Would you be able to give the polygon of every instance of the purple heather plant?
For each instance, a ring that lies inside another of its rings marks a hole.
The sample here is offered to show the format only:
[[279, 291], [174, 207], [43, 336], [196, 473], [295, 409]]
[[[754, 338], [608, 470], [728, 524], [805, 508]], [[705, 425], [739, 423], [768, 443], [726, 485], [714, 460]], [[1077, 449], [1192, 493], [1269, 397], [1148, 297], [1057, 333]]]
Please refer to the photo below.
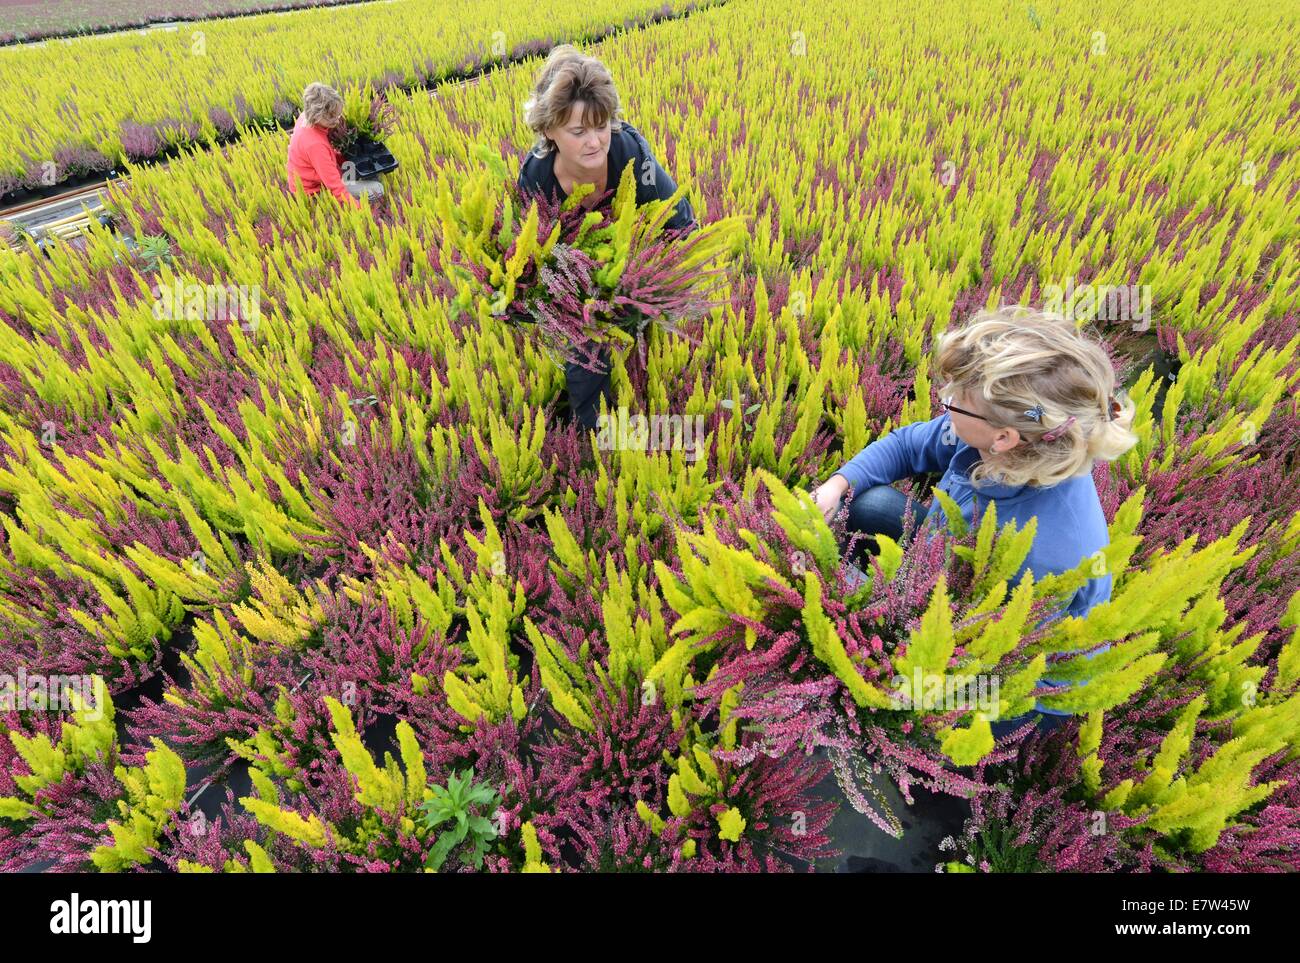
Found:
[[121, 819], [114, 802], [124, 796], [124, 790], [108, 765], [98, 763], [89, 765], [83, 774], [66, 773], [63, 779], [40, 790], [33, 800], [43, 813], [22, 824], [20, 841], [0, 864], [0, 872], [22, 872], [40, 865], [45, 872], [93, 872], [90, 855], [96, 846], [112, 842], [106, 823], [110, 819]]
[[96, 148], [83, 145], [72, 145], [55, 149], [54, 158], [63, 177], [76, 177], [88, 175], [100, 175], [112, 169], [112, 160]]
[[238, 803], [234, 791], [228, 786], [224, 786], [225, 800], [216, 818], [208, 819], [197, 807], [192, 809], [184, 804], [174, 819], [165, 824], [161, 832], [156, 854], [170, 871], [179, 871], [181, 860], [207, 867], [214, 872], [221, 872], [228, 860], [249, 868], [248, 851], [243, 844], [250, 839], [266, 851], [277, 871], [292, 871], [302, 863], [301, 852], [286, 836], [272, 833]]
[[662, 699], [646, 704], [640, 693], [612, 692], [597, 684], [592, 695], [593, 732], [584, 732], [565, 723], [557, 728], [555, 738], [535, 748], [547, 805], [571, 819], [584, 819], [584, 814], [606, 812], [620, 805], [634, 805], [636, 800], [645, 799], [652, 807], [665, 805], [669, 771], [664, 763], [663, 752], [676, 752], [686, 729], [673, 726], [670, 710]]
[[20, 175], [8, 170], [0, 170], [0, 198], [6, 197], [11, 194], [16, 192], [23, 187], [23, 177]]
[[41, 864], [48, 872], [90, 871], [89, 854], [107, 832], [104, 821], [119, 815], [113, 801], [123, 796], [123, 789], [112, 773], [118, 758], [113, 751], [99, 761], [87, 763], [81, 770], [69, 769], [59, 781], [48, 784], [30, 796], [19, 788], [14, 778], [31, 773], [10, 739], [11, 732], [31, 738], [41, 733], [57, 746], [62, 736], [62, 715], [51, 712], [20, 712], [9, 710], [0, 715], [0, 797], [29, 798], [39, 813], [27, 820], [0, 819], [0, 872], [22, 872]]
[[162, 150], [163, 141], [158, 130], [154, 125], [142, 124], [131, 121], [122, 122], [120, 130], [120, 137], [124, 153], [131, 162], [139, 162], [156, 158]]
[[15, 675], [21, 667], [29, 674], [90, 674], [102, 676], [110, 692], [116, 693], [137, 684], [154, 673], [162, 660], [162, 643], [154, 638], [149, 656], [139, 661], [112, 656], [105, 647], [107, 640], [89, 632], [68, 614], [71, 609], [80, 609], [96, 620], [112, 614], [92, 585], [82, 580], [59, 578], [47, 572], [38, 574], [24, 567], [8, 576], [7, 600], [23, 621], [11, 623], [7, 617], [0, 617], [0, 635], [6, 643], [0, 647], [0, 673]]
[[153, 735], [163, 739], [187, 762], [225, 764], [234, 758], [226, 739], [248, 739], [260, 728], [275, 723], [275, 703], [279, 693], [294, 688], [304, 674], [293, 659], [262, 656], [247, 661], [237, 654], [232, 659], [232, 675], [222, 675], [216, 684], [216, 693], [193, 688], [183, 670], [180, 679], [164, 677], [165, 693], [160, 701], [145, 700], [140, 706], [123, 712], [130, 738], [139, 746], [148, 746]]
[[214, 106], [209, 109], [208, 114], [209, 119], [216, 129], [219, 138], [229, 138], [237, 132], [237, 124], [233, 115], [225, 107]]

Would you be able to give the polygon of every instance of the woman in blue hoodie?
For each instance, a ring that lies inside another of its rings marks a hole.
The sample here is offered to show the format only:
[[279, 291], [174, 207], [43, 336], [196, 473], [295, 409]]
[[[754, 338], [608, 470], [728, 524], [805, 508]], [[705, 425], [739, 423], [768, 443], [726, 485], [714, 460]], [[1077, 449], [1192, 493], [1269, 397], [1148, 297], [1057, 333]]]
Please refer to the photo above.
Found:
[[[582, 55], [574, 46], [566, 44], [553, 48], [539, 72], [530, 98], [525, 104], [525, 119], [535, 136], [535, 143], [522, 160], [518, 181], [520, 190], [563, 203], [579, 184], [594, 184], [594, 191], [581, 202], [586, 209], [609, 209], [625, 168], [632, 161], [630, 176], [636, 177], [636, 205], [671, 198], [678, 186], [660, 165], [645, 137], [621, 116], [619, 96], [608, 69], [596, 58]], [[601, 370], [593, 371], [571, 362], [565, 369], [570, 408], [579, 424], [596, 430], [601, 396], [611, 403], [609, 352], [599, 353]], [[664, 228], [684, 237], [698, 226], [689, 201], [683, 196]]]
[[[1013, 519], [1022, 527], [1037, 516], [1036, 540], [1011, 585], [1031, 570], [1035, 579], [1070, 570], [1109, 545], [1108, 528], [1091, 473], [1095, 460], [1114, 461], [1139, 440], [1130, 430], [1134, 406], [1115, 397], [1115, 373], [1103, 346], [1079, 332], [1073, 323], [1020, 305], [977, 314], [966, 324], [937, 338], [935, 376], [941, 388], [942, 414], [930, 420], [901, 427], [863, 449], [815, 491], [814, 498], [828, 519], [837, 512], [844, 494], [854, 491], [848, 512], [849, 531], [901, 539], [908, 498], [891, 484], [918, 473], [943, 473], [937, 487], [952, 497], [968, 524], [992, 503], [1000, 526]], [[1111, 575], [1091, 577], [1075, 594], [1063, 614], [1080, 617], [1111, 596]], [[944, 526], [942, 507], [936, 497], [920, 525], [932, 531]], [[993, 732], [998, 737], [1029, 720], [1027, 715], [994, 723]], [[1045, 729], [1060, 724], [1070, 713], [1035, 706], [1048, 717]]]

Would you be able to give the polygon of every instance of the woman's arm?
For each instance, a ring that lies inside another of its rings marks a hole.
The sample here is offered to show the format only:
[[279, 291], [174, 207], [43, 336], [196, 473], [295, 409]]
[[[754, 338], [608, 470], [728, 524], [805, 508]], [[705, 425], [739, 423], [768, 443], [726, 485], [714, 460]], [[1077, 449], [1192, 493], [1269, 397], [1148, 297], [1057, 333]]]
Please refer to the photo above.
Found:
[[897, 428], [888, 435], [870, 444], [856, 455], [837, 472], [858, 492], [879, 484], [889, 484], [914, 474], [945, 471], [955, 453], [958, 440], [950, 425], [950, 417], [947, 413], [925, 422], [918, 422]]
[[941, 472], [946, 470], [955, 452], [958, 439], [951, 427], [949, 417], [946, 413], [929, 421], [915, 423], [895, 429], [889, 435], [870, 444], [815, 490], [813, 499], [828, 520], [837, 509], [843, 496], [851, 486], [858, 493], [879, 484], [888, 484], [921, 472]]
[[357, 208], [361, 208], [361, 202], [349, 192], [342, 179], [337, 157], [332, 146], [323, 138], [313, 138], [306, 146], [306, 155], [322, 183], [336, 198]]

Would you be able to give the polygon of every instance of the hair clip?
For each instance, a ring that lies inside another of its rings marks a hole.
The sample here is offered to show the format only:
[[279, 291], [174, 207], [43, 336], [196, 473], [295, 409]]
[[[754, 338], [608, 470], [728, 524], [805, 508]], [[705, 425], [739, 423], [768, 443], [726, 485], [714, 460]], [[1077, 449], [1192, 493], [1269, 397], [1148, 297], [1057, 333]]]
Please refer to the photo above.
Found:
[[1116, 420], [1122, 413], [1122, 405], [1112, 394], [1109, 398], [1108, 420]]
[[1042, 436], [1042, 440], [1049, 442], [1054, 441], [1061, 437], [1076, 420], [1075, 416], [1070, 415], [1065, 422], [1048, 431]]
[[1036, 403], [1034, 407], [1023, 412], [1025, 416], [1041, 423], [1044, 411], [1040, 403]]

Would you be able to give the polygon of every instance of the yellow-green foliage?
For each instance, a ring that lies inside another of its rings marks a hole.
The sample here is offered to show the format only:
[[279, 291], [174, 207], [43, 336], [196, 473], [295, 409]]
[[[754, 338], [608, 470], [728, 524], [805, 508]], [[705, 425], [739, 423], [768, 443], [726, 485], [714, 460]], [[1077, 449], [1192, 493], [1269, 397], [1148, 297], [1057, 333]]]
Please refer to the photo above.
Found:
[[889, 697], [863, 679], [852, 662], [834, 626], [824, 613], [821, 605], [822, 585], [815, 574], [810, 571], [805, 573], [805, 603], [801, 613], [806, 633], [814, 655], [842, 681], [859, 706], [872, 706], [878, 708], [889, 708], [891, 704]]
[[1300, 680], [1300, 590], [1296, 590], [1289, 600], [1287, 610], [1278, 624], [1283, 628], [1293, 629], [1291, 637], [1281, 650], [1277, 661], [1278, 671], [1273, 683], [1274, 690], [1287, 691], [1295, 687]]
[[[402, 829], [414, 835], [423, 836], [423, 823], [410, 816], [428, 796], [427, 779], [423, 756], [411, 727], [405, 720], [399, 721], [396, 731], [401, 757], [401, 765], [386, 752], [382, 768], [375, 763], [356, 729], [349, 709], [333, 697], [325, 696], [325, 702], [331, 716], [334, 731], [329, 735], [346, 769], [356, 780], [355, 800], [368, 809], [400, 817]], [[345, 850], [360, 846], [369, 835], [380, 830], [373, 815], [362, 820], [357, 839], [340, 838], [338, 830], [312, 814], [307, 818], [279, 804], [278, 793], [269, 778], [260, 773], [253, 780], [258, 795], [241, 798], [241, 802], [263, 825], [304, 845], [316, 848], [324, 846], [332, 835]], [[260, 860], [255, 856], [251, 864], [256, 872]]]
[[[465, 643], [469, 660], [462, 664], [461, 673], [449, 669], [443, 676], [443, 688], [450, 706], [472, 724], [483, 717], [494, 724], [510, 713], [518, 721], [527, 713], [522, 690], [514, 680], [513, 657], [509, 651], [511, 613], [510, 596], [504, 587], [494, 581], [490, 587], [488, 600], [469, 603], [467, 610], [468, 626]], [[480, 603], [486, 607], [486, 620], [479, 612]]]
[[[714, 747], [730, 750], [735, 747], [735, 720], [729, 718], [738, 701], [740, 684], [727, 692], [720, 707], [721, 733], [704, 733], [697, 724], [691, 725], [675, 757], [665, 748], [664, 760], [674, 770], [668, 782], [667, 803], [671, 818], [690, 821], [695, 814], [708, 814], [713, 807], [726, 801], [728, 788], [734, 777], [725, 776], [710, 752]], [[738, 841], [746, 826], [746, 820], [735, 806], [728, 805], [724, 812], [707, 820], [721, 840]], [[666, 827], [665, 819], [649, 807], [643, 799], [636, 804], [637, 815], [658, 835], [662, 835]], [[692, 845], [683, 855], [688, 857], [695, 851]], [[674, 712], [674, 723], [679, 720]]]
[[405, 776], [391, 755], [385, 754], [385, 767], [381, 770], [376, 766], [355, 728], [350, 711], [333, 697], [326, 696], [325, 701], [333, 721], [335, 731], [331, 737], [342, 758], [345, 768], [357, 778], [357, 801], [369, 807], [393, 814], [415, 807], [425, 798], [426, 778], [423, 758], [411, 727], [405, 720], [399, 721], [396, 730]]
[[110, 820], [108, 826], [114, 841], [112, 845], [100, 845], [91, 854], [92, 863], [102, 872], [118, 872], [148, 861], [150, 857], [145, 848], [155, 846], [160, 831], [180, 806], [186, 785], [186, 775], [183, 762], [177, 754], [158, 738], [152, 738], [154, 749], [146, 753], [146, 766], [139, 768], [115, 767], [115, 775], [126, 791], [126, 799], [116, 801], [122, 821]]
[[[513, 44], [545, 36], [579, 37], [657, 9], [657, 4], [640, 0], [598, 0], [574, 8], [523, 9], [497, 2], [482, 8], [477, 26], [457, 16], [457, 9], [443, 0], [418, 0], [412, 3], [375, 7], [359, 17], [355, 11], [320, 9], [186, 24], [180, 30], [133, 31], [5, 49], [0, 65], [0, 97], [10, 104], [25, 97], [26, 110], [9, 114], [0, 129], [0, 151], [9, 170], [22, 173], [21, 157], [53, 158], [56, 149], [74, 143], [96, 146], [118, 164], [126, 159], [120, 126], [124, 121], [153, 122], [173, 118], [198, 125], [201, 141], [210, 143], [218, 134], [207, 108], [218, 105], [233, 113], [237, 96], [243, 97], [258, 117], [267, 118], [278, 95], [298, 100], [305, 85], [320, 77], [320, 57], [338, 60], [340, 73], [329, 81], [359, 84], [395, 69], [406, 84], [422, 78], [425, 63], [438, 75], [452, 73], [475, 49], [491, 62], [507, 52], [487, 49], [480, 24], [489, 23]], [[358, 94], [349, 97], [349, 117], [366, 98]], [[164, 143], [176, 143], [180, 132], [163, 133]], [[304, 49], [303, 34], [312, 35], [314, 52]]]
[[283, 686], [277, 686], [279, 692], [274, 705], [275, 724], [259, 727], [249, 738], [242, 740], [227, 738], [227, 745], [236, 755], [252, 763], [253, 771], [260, 770], [263, 774], [277, 776], [284, 779], [287, 787], [294, 791], [301, 791], [304, 787], [295, 770], [291, 765], [281, 743], [294, 723], [295, 715], [288, 698], [288, 693]]
[[[30, 798], [46, 787], [60, 782], [67, 773], [82, 773], [89, 762], [111, 762], [116, 747], [115, 708], [101, 677], [96, 676], [91, 678], [95, 693], [93, 704], [88, 704], [75, 689], [67, 689], [67, 697], [73, 708], [72, 718], [63, 722], [58, 742], [54, 744], [44, 732], [28, 737], [14, 731], [7, 731], [6, 736], [30, 771], [29, 775], [13, 775], [14, 784]], [[36, 815], [38, 810], [30, 801], [15, 797], [0, 797], [0, 816], [17, 820]]]
[[1233, 723], [1232, 737], [1217, 747], [1205, 762], [1193, 767], [1186, 758], [1195, 728], [1207, 704], [1207, 697], [1201, 694], [1186, 705], [1153, 758], [1144, 766], [1146, 774], [1142, 779], [1125, 778], [1098, 801], [1102, 809], [1121, 809], [1126, 815], [1144, 817], [1143, 827], [1164, 835], [1166, 845], [1200, 853], [1214, 845], [1232, 817], [1271, 795], [1284, 781], [1258, 782], [1253, 771], [1262, 760], [1286, 748], [1288, 759], [1300, 754], [1300, 695], [1265, 699], [1242, 710]]
[[553, 870], [542, 860], [542, 852], [538, 842], [535, 828], [529, 820], [521, 825], [521, 832], [525, 849], [525, 863], [522, 869], [523, 873], [548, 873]]
[[517, 520], [523, 520], [539, 512], [534, 488], [542, 481], [545, 470], [540, 454], [545, 437], [544, 414], [539, 408], [534, 415], [524, 412], [521, 429], [518, 434], [499, 416], [493, 413], [489, 416], [489, 441], [486, 445], [476, 425], [471, 425], [471, 432], [476, 449], [485, 467], [494, 478], [499, 492], [511, 508], [511, 516]]
[[[670, 630], [673, 635], [685, 634], [664, 656], [652, 671], [652, 679], [670, 673], [673, 667], [683, 665], [694, 652], [692, 646], [710, 646], [705, 640], [720, 629], [731, 624], [733, 615], [759, 620], [765, 611], [759, 596], [770, 580], [778, 586], [790, 587], [776, 570], [747, 551], [722, 543], [711, 522], [706, 521], [704, 533], [699, 536], [677, 531], [678, 551], [682, 561], [683, 579], [678, 579], [666, 565], [656, 560], [655, 568], [666, 601], [680, 617]], [[745, 647], [752, 648], [757, 638], [754, 628], [746, 626], [744, 632]]]
[[[652, 669], [668, 647], [668, 637], [662, 615], [662, 607], [653, 589], [638, 583], [635, 595], [628, 575], [617, 572], [611, 558], [606, 556], [607, 590], [603, 593], [601, 603], [605, 636], [610, 651], [604, 664], [592, 661], [589, 644], [584, 641], [574, 661], [557, 640], [537, 629], [530, 619], [525, 622], [526, 633], [535, 654], [542, 682], [556, 711], [577, 728], [592, 732], [592, 681], [614, 693], [619, 692], [651, 704], [660, 697], [654, 680], [649, 678]], [[662, 676], [663, 698], [670, 707], [680, 707], [684, 697], [682, 675]], [[649, 619], [639, 613], [639, 607], [649, 610]]]
[[840, 550], [835, 538], [811, 496], [805, 491], [798, 489], [791, 491], [768, 472], [759, 469], [758, 474], [770, 491], [773, 508], [772, 517], [780, 526], [793, 546], [805, 553], [809, 561], [814, 562], [822, 579], [831, 580], [840, 567]]
[[1238, 553], [1237, 547], [1249, 521], [1244, 519], [1231, 533], [1198, 550], [1193, 538], [1157, 555], [1142, 569], [1129, 571], [1124, 578], [1117, 577], [1111, 600], [1095, 607], [1083, 618], [1065, 617], [1052, 624], [1052, 631], [1034, 650], [1076, 654], [1105, 642], [1131, 639], [1089, 659], [1079, 654], [1052, 665], [1051, 678], [1060, 681], [1089, 681], [1041, 698], [1047, 708], [1078, 712], [1109, 708], [1126, 700], [1168, 659], [1165, 653], [1153, 651], [1159, 640], [1180, 634], [1192, 599], [1206, 593], [1215, 594], [1228, 571], [1243, 564], [1256, 552], [1253, 546]]
[[445, 637], [457, 612], [464, 609], [456, 604], [455, 589], [443, 571], [439, 570], [436, 576], [436, 588], [407, 565], [398, 566], [368, 547], [362, 546], [377, 571], [368, 581], [346, 575], [342, 580], [344, 594], [356, 603], [367, 597], [379, 597], [395, 616], [400, 627], [409, 631], [415, 627], [418, 618], [427, 631], [412, 649], [417, 656], [433, 637]]

